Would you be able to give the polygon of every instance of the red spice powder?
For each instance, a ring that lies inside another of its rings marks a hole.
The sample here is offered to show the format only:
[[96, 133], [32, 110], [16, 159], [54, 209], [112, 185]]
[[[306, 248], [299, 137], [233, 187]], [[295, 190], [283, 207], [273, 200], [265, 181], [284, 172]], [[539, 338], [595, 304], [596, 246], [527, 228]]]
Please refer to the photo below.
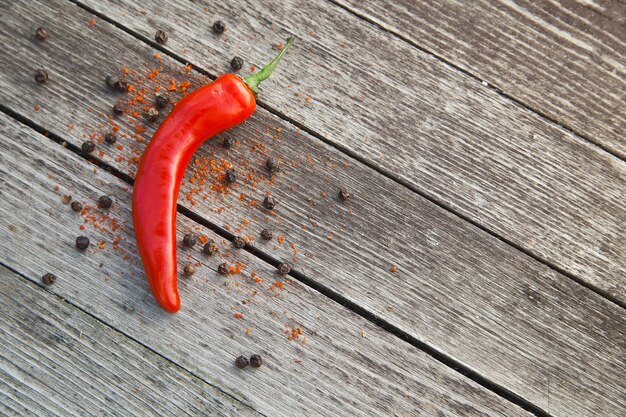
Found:
[[302, 327], [298, 326], [293, 328], [289, 327], [288, 326], [285, 330], [286, 335], [287, 333], [287, 339], [291, 341], [291, 340], [295, 340], [299, 339], [303, 334], [303, 332]]
[[243, 270], [245, 265], [241, 261], [237, 261], [234, 265], [230, 266], [229, 271], [229, 275], [235, 275], [241, 273]]

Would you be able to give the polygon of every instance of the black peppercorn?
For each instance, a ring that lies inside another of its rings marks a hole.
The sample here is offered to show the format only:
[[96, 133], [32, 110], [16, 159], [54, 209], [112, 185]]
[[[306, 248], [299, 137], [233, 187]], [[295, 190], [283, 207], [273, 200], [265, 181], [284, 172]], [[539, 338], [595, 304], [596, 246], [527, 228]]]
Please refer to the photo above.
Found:
[[157, 94], [155, 97], [155, 103], [157, 107], [162, 109], [166, 107], [169, 103], [169, 98], [167, 94]]
[[159, 115], [159, 113], [157, 109], [153, 107], [151, 107], [147, 110], [146, 115], [148, 119], [149, 120], [153, 122], [156, 121]]
[[218, 267], [218, 273], [222, 275], [227, 275], [229, 271], [229, 267], [228, 263], [224, 262], [225, 263], [221, 263]]
[[120, 115], [124, 113], [124, 108], [121, 102], [116, 102], [112, 109], [114, 114]]
[[109, 88], [114, 89], [114, 90], [118, 89], [120, 80], [119, 79], [118, 77], [109, 75], [105, 78], [105, 82]]
[[230, 64], [233, 70], [236, 71], [240, 70], [243, 66], [244, 62], [243, 59], [237, 56], [233, 57]]
[[184, 275], [188, 277], [192, 276], [196, 271], [196, 266], [190, 263], [184, 266]]
[[98, 207], [105, 209], [107, 209], [111, 207], [112, 205], [112, 199], [108, 196], [104, 195], [98, 198]]
[[71, 204], [71, 209], [76, 212], [78, 212], [82, 211], [83, 207], [81, 203], [78, 201], [73, 201]]
[[263, 361], [260, 355], [256, 354], [252, 354], [249, 360], [251, 366], [257, 368], [263, 365]]
[[168, 39], [168, 35], [165, 31], [161, 30], [157, 30], [156, 34], [155, 35], [155, 40], [160, 44], [164, 44], [166, 43]]
[[84, 236], [80, 236], [76, 238], [76, 248], [82, 251], [86, 250], [89, 246], [90, 242], [88, 237]]
[[230, 148], [234, 147], [235, 143], [235, 139], [233, 137], [229, 136], [228, 136], [223, 139], [222, 144], [226, 149], [230, 149]]
[[87, 154], [92, 152], [95, 150], [95, 146], [94, 142], [90, 141], [85, 141], [81, 146], [81, 150], [85, 153]]
[[235, 361], [235, 365], [239, 368], [244, 368], [248, 366], [249, 365], [249, 361], [244, 355], [237, 357]]
[[266, 229], [263, 229], [261, 232], [261, 238], [264, 240], [270, 240], [273, 238], [273, 234], [270, 230]]
[[277, 273], [281, 276], [285, 276], [289, 274], [291, 270], [291, 266], [287, 263], [284, 262], [280, 263], [277, 269]]
[[271, 196], [266, 196], [264, 200], [263, 201], [263, 206], [269, 210], [275, 209], [274, 208], [276, 204], [276, 200]]
[[271, 157], [269, 157], [266, 161], [265, 166], [266, 164], [267, 169], [272, 173], [279, 172], [280, 170], [280, 166], [278, 161], [276, 161]]
[[107, 132], [104, 137], [104, 139], [107, 143], [112, 144], [116, 142], [117, 140], [117, 134], [114, 132]]
[[232, 243], [234, 247], [240, 249], [245, 247], [246, 243], [246, 241], [241, 237], [237, 236], [233, 238]]
[[43, 27], [39, 27], [36, 31], [36, 35], [37, 39], [42, 40], [46, 39], [48, 37], [48, 33], [49, 34], [47, 29]]
[[343, 201], [345, 201], [349, 199], [350, 198], [350, 194], [346, 189], [342, 188], [339, 192], [339, 198]]
[[49, 78], [48, 73], [46, 70], [42, 69], [39, 69], [35, 71], [35, 78], [36, 82], [44, 84], [48, 79]]
[[118, 83], [117, 84], [117, 89], [118, 91], [123, 93], [128, 91], [129, 83], [126, 79], [120, 79]]
[[214, 23], [212, 27], [214, 33], [219, 34], [223, 33], [225, 30], [225, 24], [221, 21], [219, 20], [215, 22]]
[[190, 234], [186, 234], [183, 239], [183, 244], [187, 247], [193, 247], [196, 243], [196, 237], [194, 234], [188, 233]]
[[231, 169], [226, 171], [225, 178], [226, 182], [230, 183], [234, 183], [238, 180], [237, 179], [236, 173], [234, 169]]
[[43, 284], [48, 285], [49, 285], [53, 284], [56, 280], [57, 279], [55, 275], [51, 273], [46, 273], [46, 274], [42, 276], [42, 280]]
[[203, 252], [207, 255], [209, 256], [213, 255], [217, 253], [219, 249], [218, 245], [213, 241], [210, 241], [205, 244], [203, 248]]

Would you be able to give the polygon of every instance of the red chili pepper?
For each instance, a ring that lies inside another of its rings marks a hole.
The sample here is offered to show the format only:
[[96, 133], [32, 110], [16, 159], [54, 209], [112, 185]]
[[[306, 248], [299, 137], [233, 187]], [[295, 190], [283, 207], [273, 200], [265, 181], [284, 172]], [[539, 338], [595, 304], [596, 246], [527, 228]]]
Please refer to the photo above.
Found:
[[177, 199], [181, 181], [186, 167], [196, 149], [205, 141], [215, 135], [241, 123], [252, 114], [256, 106], [255, 96], [259, 83], [269, 77], [293, 40], [289, 38], [286, 45], [273, 61], [257, 73], [243, 79], [231, 74], [222, 75], [213, 82], [194, 91], [179, 101], [157, 130], [142, 156], [135, 179], [133, 197], [133, 223], [139, 251], [151, 289], [156, 300], [164, 309], [173, 313], [180, 309], [180, 300], [177, 285], [176, 228]]

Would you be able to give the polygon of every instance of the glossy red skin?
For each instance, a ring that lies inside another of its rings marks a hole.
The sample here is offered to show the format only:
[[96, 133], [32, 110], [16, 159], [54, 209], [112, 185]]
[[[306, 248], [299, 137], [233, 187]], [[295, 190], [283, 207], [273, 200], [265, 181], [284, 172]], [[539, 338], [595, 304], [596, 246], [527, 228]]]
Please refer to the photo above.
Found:
[[133, 195], [133, 221], [136, 239], [147, 277], [153, 294], [158, 303], [168, 312], [177, 312], [180, 308], [180, 299], [177, 286], [176, 227], [177, 200], [181, 181], [186, 167], [196, 149], [206, 140], [217, 134], [241, 123], [253, 113], [256, 105], [254, 94], [240, 78], [232, 74], [226, 74], [211, 83], [192, 92], [178, 102], [159, 127], [142, 156], [135, 179]]

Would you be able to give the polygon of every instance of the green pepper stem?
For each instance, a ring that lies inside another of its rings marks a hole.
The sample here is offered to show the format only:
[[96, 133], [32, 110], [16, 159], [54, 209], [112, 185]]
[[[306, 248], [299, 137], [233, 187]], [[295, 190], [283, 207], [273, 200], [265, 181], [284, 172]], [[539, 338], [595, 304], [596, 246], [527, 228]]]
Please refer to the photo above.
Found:
[[293, 38], [289, 37], [286, 43], [278, 55], [269, 63], [258, 72], [250, 75], [243, 80], [251, 90], [255, 93], [257, 93], [259, 84], [263, 81], [270, 77], [270, 76], [280, 61], [287, 50], [293, 43]]

